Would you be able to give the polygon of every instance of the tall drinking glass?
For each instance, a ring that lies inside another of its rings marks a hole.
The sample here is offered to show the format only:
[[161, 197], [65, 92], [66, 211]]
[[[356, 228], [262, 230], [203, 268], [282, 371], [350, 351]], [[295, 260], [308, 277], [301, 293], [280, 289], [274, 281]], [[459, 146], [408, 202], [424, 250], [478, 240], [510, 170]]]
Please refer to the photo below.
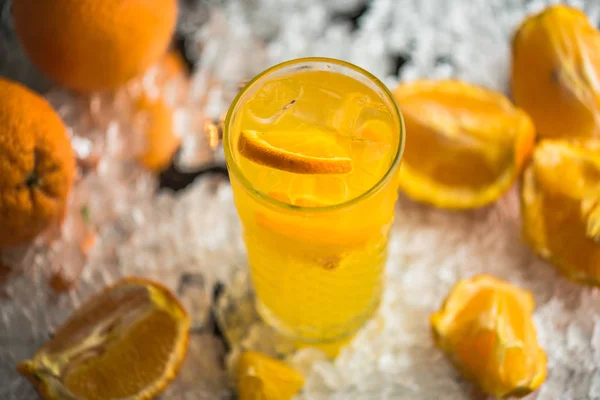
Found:
[[405, 139], [403, 120], [390, 92], [376, 77], [354, 65], [333, 59], [307, 58], [290, 61], [270, 68], [249, 82], [233, 101], [225, 122], [224, 146], [236, 207], [241, 220], [258, 310], [263, 319], [282, 333], [304, 343], [323, 344], [340, 342], [354, 334], [377, 310], [381, 298], [389, 232], [392, 224], [397, 193], [398, 175]]

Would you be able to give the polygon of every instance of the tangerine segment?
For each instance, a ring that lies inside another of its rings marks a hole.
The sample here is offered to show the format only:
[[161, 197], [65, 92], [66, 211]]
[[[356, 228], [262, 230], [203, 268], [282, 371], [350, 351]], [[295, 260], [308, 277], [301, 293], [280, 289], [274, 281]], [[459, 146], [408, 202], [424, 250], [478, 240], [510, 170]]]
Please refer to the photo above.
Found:
[[439, 207], [453, 209], [463, 209], [479, 207], [491, 203], [508, 190], [517, 177], [533, 146], [536, 130], [526, 113], [515, 107], [500, 93], [458, 81], [418, 81], [401, 85], [395, 90], [394, 95], [403, 113], [408, 137], [400, 174], [400, 189], [413, 199]]
[[31, 360], [24, 361], [17, 366], [18, 371], [32, 382], [45, 399], [79, 398], [89, 400], [136, 399], [151, 399], [161, 392], [176, 375], [187, 351], [190, 320], [185, 311], [172, 293], [158, 283], [137, 278], [127, 278], [105, 290], [88, 301], [72, 315], [51, 340], [41, 347]]
[[600, 34], [582, 11], [563, 5], [555, 5], [547, 8], [543, 11], [526, 19], [517, 31], [512, 43], [512, 91], [515, 103], [531, 115], [540, 136], [557, 138], [564, 137], [589, 137], [600, 133]]
[[249, 351], [242, 354], [239, 360], [237, 370], [237, 383], [239, 400], [289, 400], [301, 389], [304, 384], [304, 377], [296, 371], [282, 362], [259, 353]]
[[352, 172], [352, 160], [336, 142], [334, 138], [324, 133], [316, 131], [291, 133], [279, 132], [260, 132], [253, 130], [243, 130], [239, 136], [238, 149], [241, 155], [258, 164], [281, 170], [299, 174], [346, 174]]
[[140, 80], [146, 79], [156, 72], [155, 85], [159, 90], [152, 96], [146, 89], [136, 100], [135, 107], [144, 124], [145, 132], [145, 148], [137, 157], [140, 163], [153, 172], [158, 173], [166, 168], [180, 145], [181, 139], [177, 132], [175, 120], [176, 105], [169, 101], [169, 96], [174, 89], [183, 92], [187, 91], [187, 76], [184, 63], [179, 54], [173, 51], [165, 55], [161, 61]]
[[600, 140], [596, 139], [574, 140], [570, 141], [556, 139], [543, 141], [535, 150], [532, 163], [526, 170], [521, 188], [521, 202], [524, 236], [536, 253], [551, 262], [570, 279], [590, 284], [600, 285], [600, 245], [598, 241], [600, 222]]
[[440, 310], [430, 318], [436, 343], [467, 378], [474, 382], [486, 393], [501, 398], [512, 396], [523, 396], [537, 389], [546, 378], [546, 355], [539, 345], [532, 317], [534, 302], [530, 293], [512, 286], [508, 283], [487, 275], [481, 275], [457, 282]]

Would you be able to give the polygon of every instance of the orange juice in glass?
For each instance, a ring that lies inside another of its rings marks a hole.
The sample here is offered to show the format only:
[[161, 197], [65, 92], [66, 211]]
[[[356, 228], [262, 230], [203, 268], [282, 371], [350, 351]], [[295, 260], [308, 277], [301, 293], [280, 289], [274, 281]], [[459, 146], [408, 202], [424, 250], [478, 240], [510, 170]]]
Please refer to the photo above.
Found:
[[405, 138], [402, 117], [388, 89], [371, 74], [351, 64], [333, 59], [309, 58], [290, 61], [270, 68], [249, 82], [233, 101], [225, 122], [224, 146], [236, 207], [241, 220], [258, 310], [263, 319], [282, 333], [302, 343], [321, 345], [341, 342], [350, 337], [374, 314], [380, 302], [388, 241], [397, 195], [398, 174]]

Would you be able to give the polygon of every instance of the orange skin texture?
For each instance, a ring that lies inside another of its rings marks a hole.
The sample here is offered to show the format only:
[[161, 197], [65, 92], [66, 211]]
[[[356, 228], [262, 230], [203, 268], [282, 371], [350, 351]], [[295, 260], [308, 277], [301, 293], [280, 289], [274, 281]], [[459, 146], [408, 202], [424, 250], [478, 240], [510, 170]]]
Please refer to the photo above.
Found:
[[166, 51], [175, 28], [178, 7], [177, 0], [13, 0], [13, 14], [15, 29], [23, 45], [33, 62], [40, 70], [57, 83], [70, 89], [82, 92], [98, 91], [115, 89], [144, 71], [158, 60]]
[[65, 125], [49, 104], [41, 97], [20, 85], [0, 78], [0, 249], [27, 243], [52, 224], [62, 219], [65, 211], [67, 198], [71, 188], [75, 173], [75, 159]]

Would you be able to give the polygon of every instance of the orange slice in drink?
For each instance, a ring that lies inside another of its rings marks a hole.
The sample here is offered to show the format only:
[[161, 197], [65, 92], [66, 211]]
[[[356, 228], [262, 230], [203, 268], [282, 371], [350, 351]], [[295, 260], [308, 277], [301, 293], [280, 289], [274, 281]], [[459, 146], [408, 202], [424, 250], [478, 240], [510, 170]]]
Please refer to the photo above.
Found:
[[238, 395], [240, 400], [289, 400], [301, 389], [304, 384], [304, 377], [296, 371], [282, 362], [259, 353], [253, 352], [245, 352], [240, 357], [237, 369], [237, 381]]
[[332, 135], [316, 130], [312, 130], [297, 132], [261, 132], [253, 130], [243, 130], [239, 136], [238, 149], [241, 155], [258, 164], [281, 170], [299, 174], [346, 174], [352, 172], [353, 167], [352, 160]]
[[56, 333], [54, 337], [38, 350], [32, 359], [21, 362], [18, 366], [18, 371], [32, 382], [44, 398], [56, 400], [71, 399], [104, 400], [121, 399], [137, 400], [153, 398], [162, 391], [176, 375], [187, 351], [190, 320], [185, 311], [173, 294], [157, 283], [137, 278], [126, 278], [87, 301]]
[[521, 397], [537, 389], [545, 381], [547, 366], [546, 355], [538, 343], [532, 316], [534, 302], [530, 293], [488, 275], [480, 275], [458, 282], [455, 286], [439, 311], [431, 316], [431, 321], [436, 344], [443, 350], [466, 377], [478, 385], [482, 390], [496, 398]]

